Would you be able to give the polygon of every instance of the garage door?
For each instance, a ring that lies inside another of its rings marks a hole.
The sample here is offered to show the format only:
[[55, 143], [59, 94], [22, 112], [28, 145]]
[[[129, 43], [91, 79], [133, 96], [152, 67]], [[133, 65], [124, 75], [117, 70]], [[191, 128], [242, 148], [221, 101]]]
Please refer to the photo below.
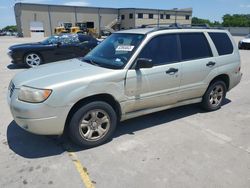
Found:
[[44, 36], [44, 30], [43, 23], [41, 22], [33, 21], [35, 22], [30, 22], [30, 27], [31, 37], [39, 38], [43, 38]]

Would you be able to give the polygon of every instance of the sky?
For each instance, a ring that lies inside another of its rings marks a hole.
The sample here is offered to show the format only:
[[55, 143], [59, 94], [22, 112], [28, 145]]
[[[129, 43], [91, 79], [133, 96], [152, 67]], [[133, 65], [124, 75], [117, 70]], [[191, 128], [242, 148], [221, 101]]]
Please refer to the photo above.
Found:
[[222, 21], [222, 16], [225, 14], [250, 14], [250, 0], [189, 0], [0, 0], [0, 29], [8, 25], [15, 25], [14, 7], [13, 7], [16, 2], [30, 3], [51, 4], [69, 5], [84, 6], [89, 6], [121, 8], [149, 8], [162, 9], [185, 8], [193, 8], [193, 15], [200, 18], [209, 19], [212, 21]]

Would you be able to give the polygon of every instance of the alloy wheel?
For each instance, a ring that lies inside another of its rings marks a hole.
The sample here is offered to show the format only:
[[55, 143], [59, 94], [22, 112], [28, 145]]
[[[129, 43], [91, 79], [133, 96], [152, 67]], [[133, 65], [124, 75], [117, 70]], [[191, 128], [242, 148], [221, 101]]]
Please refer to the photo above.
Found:
[[215, 85], [215, 86], [212, 90], [209, 95], [209, 101], [211, 106], [216, 107], [221, 104], [223, 98], [224, 92], [223, 86], [219, 85]]
[[99, 140], [105, 136], [109, 130], [110, 126], [110, 118], [108, 114], [103, 110], [99, 109], [95, 109], [95, 110], [88, 111], [84, 116], [80, 122], [79, 129], [80, 134], [82, 137], [84, 139], [88, 141], [95, 141]]
[[25, 59], [26, 63], [29, 67], [36, 67], [40, 65], [41, 63], [41, 58], [39, 57], [40, 56], [34, 53], [31, 54], [28, 54]]

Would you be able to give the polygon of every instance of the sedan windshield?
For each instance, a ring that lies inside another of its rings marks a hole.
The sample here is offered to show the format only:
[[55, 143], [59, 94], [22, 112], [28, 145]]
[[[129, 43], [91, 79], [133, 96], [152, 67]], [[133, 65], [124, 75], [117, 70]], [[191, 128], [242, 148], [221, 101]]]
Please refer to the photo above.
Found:
[[74, 34], [76, 35], [64, 34], [66, 35], [56, 35], [49, 37], [43, 41], [41, 43], [45, 45], [57, 44], [59, 42], [62, 44], [68, 44], [77, 43], [79, 42], [78, 35]]
[[145, 35], [139, 34], [116, 33], [115, 33], [110, 36], [106, 39], [83, 58], [83, 61], [96, 65], [112, 69], [122, 69], [127, 63], [133, 54], [144, 38]]

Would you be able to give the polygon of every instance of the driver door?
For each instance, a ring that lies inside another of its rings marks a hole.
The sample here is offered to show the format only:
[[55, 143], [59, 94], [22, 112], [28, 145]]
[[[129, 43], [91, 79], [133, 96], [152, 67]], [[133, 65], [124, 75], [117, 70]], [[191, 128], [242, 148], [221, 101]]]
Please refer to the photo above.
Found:
[[55, 48], [55, 52], [54, 53], [57, 60], [62, 60], [71, 59], [76, 57], [75, 50], [76, 47], [74, 46], [78, 45], [71, 36], [64, 35], [59, 38], [59, 42], [56, 46]]
[[160, 107], [173, 104], [178, 101], [178, 93], [180, 85], [181, 66], [180, 59], [178, 40], [177, 35], [173, 34], [169, 34], [165, 35], [161, 35], [157, 36], [149, 41], [139, 55], [138, 58], [142, 58], [151, 59], [154, 65], [152, 68], [132, 69], [128, 70], [125, 83], [125, 92], [129, 99], [127, 104], [125, 106], [125, 111], [128, 112], [143, 110]]

